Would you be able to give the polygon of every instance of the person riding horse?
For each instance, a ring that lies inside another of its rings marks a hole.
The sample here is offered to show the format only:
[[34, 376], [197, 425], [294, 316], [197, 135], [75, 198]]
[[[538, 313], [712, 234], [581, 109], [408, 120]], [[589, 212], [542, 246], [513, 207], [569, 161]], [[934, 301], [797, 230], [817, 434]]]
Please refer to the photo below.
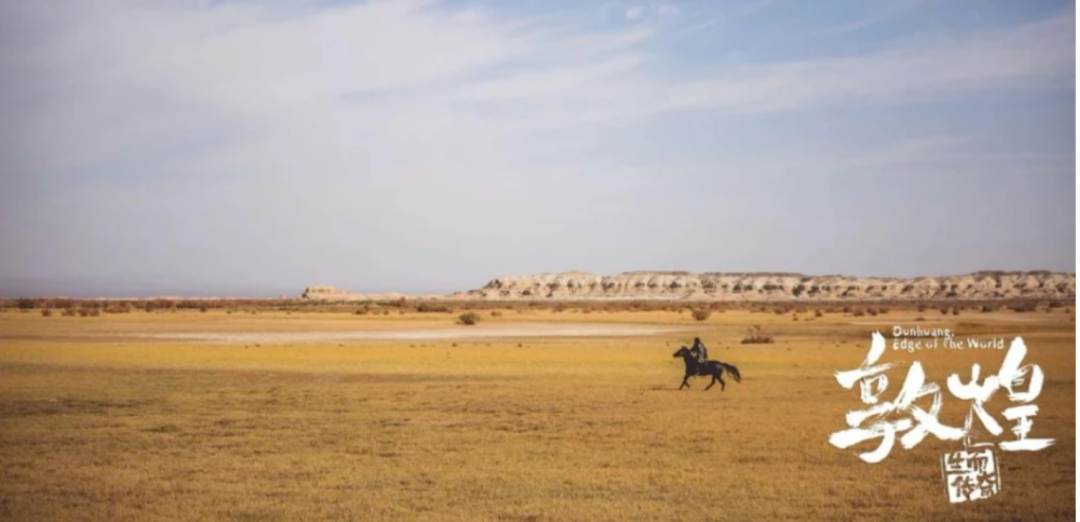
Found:
[[708, 355], [708, 351], [704, 344], [699, 337], [694, 337], [693, 344], [689, 352], [696, 357], [698, 364], [703, 364], [707, 361]]
[[712, 377], [712, 381], [705, 389], [709, 389], [719, 381], [722, 390], [726, 389], [726, 384], [722, 377], [724, 373], [728, 373], [737, 382], [741, 382], [741, 376], [739, 370], [733, 365], [719, 361], [707, 360], [707, 350], [699, 339], [695, 339], [694, 348], [687, 348], [684, 344], [672, 357], [683, 359], [685, 367], [684, 377], [680, 389], [689, 387], [689, 378], [697, 376]]

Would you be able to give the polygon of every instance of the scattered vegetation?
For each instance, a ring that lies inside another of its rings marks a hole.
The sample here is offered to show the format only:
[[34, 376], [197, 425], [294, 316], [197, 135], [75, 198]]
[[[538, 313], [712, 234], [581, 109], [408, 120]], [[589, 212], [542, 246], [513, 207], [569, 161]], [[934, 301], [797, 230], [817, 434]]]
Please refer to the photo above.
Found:
[[465, 325], [474, 325], [480, 322], [481, 318], [479, 314], [472, 312], [467, 312], [462, 314], [458, 318], [458, 323]]
[[938, 310], [944, 316], [966, 308], [974, 311], [991, 312], [1005, 309], [1021, 312], [1063, 310], [1072, 305], [1070, 300], [1025, 299], [1021, 298], [974, 301], [961, 301], [944, 299], [920, 301], [890, 300], [867, 302], [845, 301], [783, 302], [701, 302], [689, 304], [675, 301], [651, 300], [608, 300], [586, 301], [535, 300], [531, 301], [437, 300], [424, 301], [401, 299], [385, 301], [329, 301], [294, 299], [179, 299], [165, 298], [143, 299], [24, 298], [0, 299], [0, 310], [16, 310], [27, 311], [48, 308], [62, 314], [64, 310], [96, 309], [101, 313], [118, 314], [141, 310], [151, 313], [175, 313], [189, 311], [214, 311], [255, 314], [261, 312], [310, 313], [348, 313], [358, 315], [380, 315], [418, 313], [440, 313], [453, 314], [472, 312], [493, 317], [512, 312], [523, 313], [547, 310], [556, 313], [623, 313], [686, 312], [693, 316], [707, 312], [723, 313], [729, 310], [739, 310], [773, 315], [811, 314], [815, 317], [841, 313], [861, 317], [887, 314], [890, 309], [912, 311]]
[[711, 315], [711, 310], [705, 309], [697, 309], [692, 311], [692, 316], [695, 320], [700, 321], [704, 321], [708, 319]]

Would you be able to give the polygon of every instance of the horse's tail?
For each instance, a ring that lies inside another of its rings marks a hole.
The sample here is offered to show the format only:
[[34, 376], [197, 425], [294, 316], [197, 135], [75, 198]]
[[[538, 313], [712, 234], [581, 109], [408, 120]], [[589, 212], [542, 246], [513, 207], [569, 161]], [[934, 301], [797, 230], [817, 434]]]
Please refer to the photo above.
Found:
[[733, 365], [721, 362], [720, 366], [725, 370], [734, 378], [736, 382], [741, 382], [741, 376], [739, 370]]

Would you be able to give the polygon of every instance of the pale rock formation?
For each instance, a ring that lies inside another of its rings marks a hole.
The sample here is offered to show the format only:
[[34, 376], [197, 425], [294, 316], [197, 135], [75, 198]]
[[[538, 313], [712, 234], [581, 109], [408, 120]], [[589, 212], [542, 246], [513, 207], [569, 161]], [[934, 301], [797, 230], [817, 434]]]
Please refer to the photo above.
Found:
[[707, 273], [695, 274], [687, 272], [629, 272], [606, 276], [577, 271], [496, 278], [480, 289], [454, 294], [448, 298], [505, 300], [558, 299], [667, 299], [740, 301], [745, 300], [836, 300], [975, 299], [1032, 298], [1062, 299], [1075, 298], [1075, 274], [1054, 273], [1042, 271], [1024, 272], [987, 271], [955, 276], [923, 277], [909, 279], [829, 275], [825, 276], [812, 276], [790, 273]]

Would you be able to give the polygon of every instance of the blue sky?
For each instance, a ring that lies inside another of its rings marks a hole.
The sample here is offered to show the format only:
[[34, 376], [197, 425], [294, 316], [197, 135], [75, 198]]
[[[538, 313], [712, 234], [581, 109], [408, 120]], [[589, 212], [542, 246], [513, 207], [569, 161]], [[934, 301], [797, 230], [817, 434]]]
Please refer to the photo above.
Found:
[[1075, 14], [1072, 2], [958, 1], [802, 2], [775, 0], [704, 2], [496, 2], [387, 0], [374, 2], [192, 1], [0, 2], [0, 236], [0, 293], [260, 295], [295, 294], [308, 284], [333, 284], [357, 291], [443, 292], [475, 287], [498, 275], [576, 269], [605, 273], [628, 270], [779, 271], [890, 276], [941, 275], [984, 269], [1075, 269]]

